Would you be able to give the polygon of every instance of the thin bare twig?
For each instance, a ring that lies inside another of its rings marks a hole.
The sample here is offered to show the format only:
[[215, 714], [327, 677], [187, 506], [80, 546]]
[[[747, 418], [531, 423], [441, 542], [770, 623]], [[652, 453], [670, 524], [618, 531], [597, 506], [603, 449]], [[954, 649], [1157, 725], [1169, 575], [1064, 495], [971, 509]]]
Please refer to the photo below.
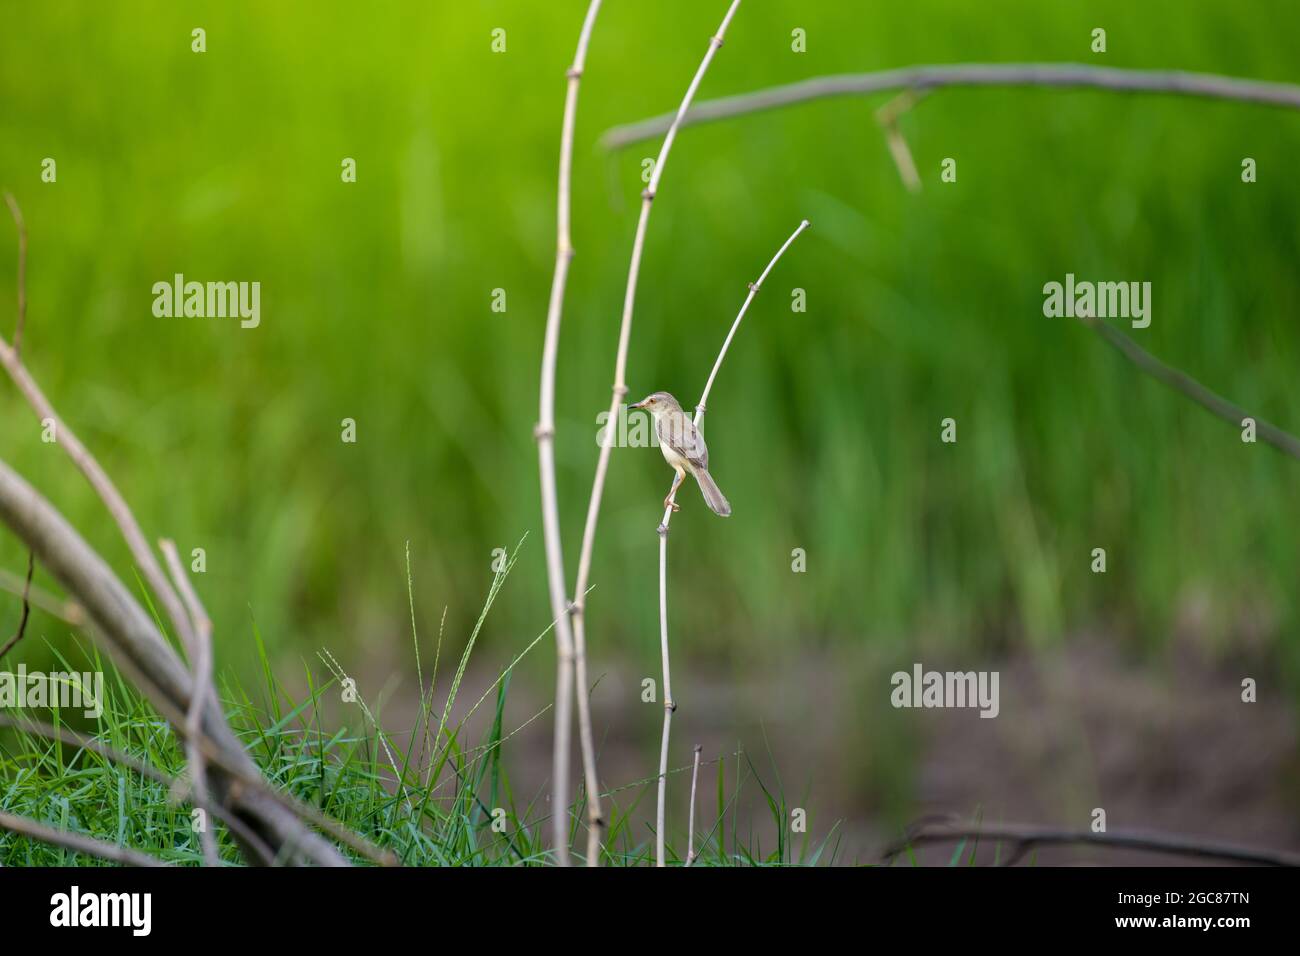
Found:
[[1089, 830], [1073, 830], [1035, 825], [1014, 824], [995, 826], [968, 826], [952, 823], [926, 822], [916, 827], [885, 850], [881, 859], [891, 860], [909, 847], [929, 843], [946, 843], [964, 840], [984, 840], [1007, 841], [1014, 844], [1012, 855], [1000, 865], [1011, 866], [1037, 845], [1088, 845], [1111, 849], [1131, 849], [1252, 864], [1280, 866], [1300, 866], [1300, 855], [1288, 852], [1253, 848], [1178, 835], [1142, 830], [1122, 830], [1097, 833]]
[[[203, 704], [212, 680], [212, 624], [185, 571], [174, 542], [167, 539], [159, 540], [159, 547], [164, 556], [176, 587], [187, 608], [196, 637], [195, 653], [191, 662], [195, 692], [191, 696], [186, 718], [187, 751], [194, 802], [203, 812], [212, 815], [206, 780], [206, 770], [198, 742], [200, 735]], [[200, 839], [206, 864], [210, 866], [220, 865], [215, 840], [205, 820], [200, 833]]]
[[1300, 459], [1300, 439], [1278, 427], [1247, 412], [1243, 409], [1218, 395], [1187, 374], [1170, 366], [1149, 353], [1121, 331], [1094, 317], [1082, 316], [1079, 320], [1099, 334], [1102, 338], [1142, 371], [1169, 387], [1179, 392], [1226, 422], [1241, 427], [1245, 418], [1255, 421], [1257, 437], [1293, 458]]
[[695, 824], [696, 796], [702, 748], [698, 743], [694, 749], [694, 764], [692, 774], [691, 792], [688, 831], [688, 851], [685, 865], [688, 867], [692, 865], [696, 857], [694, 844], [695, 836]]
[[[671, 692], [671, 683], [667, 619], [667, 543], [670, 523], [679, 482], [675, 479], [670, 490], [662, 521], [656, 530], [660, 540], [659, 571], [659, 602], [661, 653], [665, 702], [660, 757], [656, 817], [656, 866], [664, 867], [665, 811], [667, 765], [672, 716], [677, 706]], [[756, 281], [749, 284], [748, 293], [723, 343], [696, 408], [694, 419], [695, 427], [700, 428], [714, 382], [733, 339], [750, 305], [767, 277], [788, 248], [809, 225], [809, 221], [805, 219], [777, 251]]]
[[602, 0], [591, 0], [580, 33], [572, 65], [566, 72], [566, 94], [561, 130], [557, 198], [557, 249], [544, 340], [539, 389], [539, 420], [534, 432], [538, 445], [543, 531], [549, 590], [557, 647], [557, 668], [552, 780], [552, 843], [559, 865], [569, 865], [568, 818], [561, 808], [568, 807], [569, 769], [571, 742], [571, 707], [574, 691], [574, 669], [578, 670], [579, 729], [588, 798], [589, 827], [587, 865], [598, 866], [601, 834], [603, 827], [594, 749], [586, 687], [585, 647], [576, 646], [569, 617], [554, 461], [554, 406], [558, 345], [567, 275], [574, 253], [570, 228], [572, 155], [579, 86], [590, 38]]
[[[706, 101], [695, 106], [678, 125], [705, 123], [830, 97], [856, 96], [901, 89], [924, 91], [950, 87], [1026, 86], [1103, 89], [1108, 91], [1179, 95], [1253, 103], [1300, 110], [1300, 85], [1261, 81], [1185, 71], [1140, 70], [1065, 63], [1014, 63], [1010, 64], [972, 64], [926, 65], [866, 73], [824, 76], [743, 94]], [[670, 113], [611, 128], [600, 139], [606, 149], [617, 149], [662, 134], [677, 119]]]
[[[596, 529], [620, 408], [627, 393], [626, 371], [634, 306], [639, 272], [652, 205], [682, 118], [686, 113], [717, 51], [723, 44], [726, 31], [740, 4], [740, 0], [732, 0], [715, 35], [710, 38], [708, 48], [675, 114], [676, 120], [669, 123], [647, 187], [644, 191], [630, 259], [624, 299], [611, 400], [587, 512], [574, 591], [575, 598], [571, 605], [575, 647], [585, 648], [585, 595], [588, 589]], [[586, 694], [585, 680], [580, 680], [579, 693]], [[589, 786], [589, 799], [600, 791]]]
[[0, 660], [4, 657], [9, 651], [21, 641], [25, 633], [30, 613], [30, 602], [31, 586], [35, 563], [35, 557], [34, 552], [28, 551], [28, 565], [21, 596], [21, 609], [20, 620], [14, 635], [0, 650]]
[[0, 811], [0, 828], [31, 839], [57, 846], [126, 866], [145, 867], [166, 866], [164, 862], [137, 850], [74, 833], [49, 827], [30, 819]]
[[876, 117], [885, 134], [887, 144], [902, 179], [907, 189], [913, 193], [921, 191], [921, 180], [909, 147], [898, 126], [899, 117], [908, 111], [926, 94], [912, 90], [906, 90], [877, 110]]

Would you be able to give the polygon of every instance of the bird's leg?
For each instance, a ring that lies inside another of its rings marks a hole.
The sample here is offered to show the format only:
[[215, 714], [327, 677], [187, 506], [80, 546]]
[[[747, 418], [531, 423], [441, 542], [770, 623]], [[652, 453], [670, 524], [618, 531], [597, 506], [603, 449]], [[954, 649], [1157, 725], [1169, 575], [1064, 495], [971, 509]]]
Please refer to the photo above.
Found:
[[669, 493], [664, 500], [664, 505], [665, 509], [670, 509], [674, 512], [680, 511], [680, 506], [673, 500], [673, 496], [678, 488], [684, 477], [684, 472], [678, 469]]

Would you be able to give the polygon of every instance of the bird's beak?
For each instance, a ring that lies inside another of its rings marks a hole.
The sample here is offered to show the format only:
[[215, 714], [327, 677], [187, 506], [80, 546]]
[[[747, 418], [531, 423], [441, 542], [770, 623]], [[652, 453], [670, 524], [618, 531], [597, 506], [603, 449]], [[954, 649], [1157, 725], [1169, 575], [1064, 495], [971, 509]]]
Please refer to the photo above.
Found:
[[628, 406], [629, 410], [633, 410], [640, 409], [644, 408], [647, 400], [642, 400], [642, 401], [635, 403]]

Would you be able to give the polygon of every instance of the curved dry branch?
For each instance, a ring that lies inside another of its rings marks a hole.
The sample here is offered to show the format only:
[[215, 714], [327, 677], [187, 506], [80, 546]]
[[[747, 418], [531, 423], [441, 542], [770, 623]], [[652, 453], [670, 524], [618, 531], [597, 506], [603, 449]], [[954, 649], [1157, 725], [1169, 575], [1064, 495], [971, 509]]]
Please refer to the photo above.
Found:
[[927, 822], [920, 824], [882, 853], [882, 860], [891, 860], [909, 847], [929, 843], [946, 843], [964, 840], [984, 840], [1005, 841], [1013, 844], [1011, 856], [1000, 862], [1001, 866], [1011, 866], [1038, 845], [1088, 845], [1111, 849], [1130, 849], [1250, 864], [1278, 866], [1300, 866], [1300, 854], [1247, 847], [1180, 835], [1141, 830], [1121, 830], [1097, 833], [1089, 830], [1072, 830], [1036, 825], [1014, 824], [994, 826], [965, 826], [960, 824]]
[[1240, 427], [1248, 417], [1255, 422], [1257, 437], [1293, 458], [1300, 459], [1300, 439], [1269, 422], [1251, 415], [1240, 407], [1218, 395], [1187, 374], [1165, 363], [1148, 352], [1122, 332], [1096, 318], [1085, 316], [1079, 320], [1099, 334], [1102, 338], [1142, 371], [1200, 405], [1212, 414], [1229, 423]]
[[[1016, 86], [1099, 89], [1108, 91], [1178, 95], [1252, 103], [1300, 110], [1300, 85], [1238, 78], [1197, 72], [1113, 68], [1067, 63], [985, 64], [924, 65], [874, 72], [825, 76], [700, 103], [688, 112], [679, 125], [706, 123], [826, 98], [863, 95], [896, 90], [926, 91], [952, 87], [995, 87]], [[663, 134], [676, 119], [670, 113], [614, 127], [605, 132], [600, 141], [606, 149], [616, 149]]]

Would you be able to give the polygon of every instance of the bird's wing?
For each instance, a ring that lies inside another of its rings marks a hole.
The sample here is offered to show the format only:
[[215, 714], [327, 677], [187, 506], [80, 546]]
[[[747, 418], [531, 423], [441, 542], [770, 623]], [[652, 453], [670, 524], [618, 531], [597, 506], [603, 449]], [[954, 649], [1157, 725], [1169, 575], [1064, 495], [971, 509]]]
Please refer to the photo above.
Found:
[[708, 451], [701, 432], [685, 413], [666, 417], [659, 435], [661, 443], [667, 443], [669, 447], [693, 466], [708, 470]]

